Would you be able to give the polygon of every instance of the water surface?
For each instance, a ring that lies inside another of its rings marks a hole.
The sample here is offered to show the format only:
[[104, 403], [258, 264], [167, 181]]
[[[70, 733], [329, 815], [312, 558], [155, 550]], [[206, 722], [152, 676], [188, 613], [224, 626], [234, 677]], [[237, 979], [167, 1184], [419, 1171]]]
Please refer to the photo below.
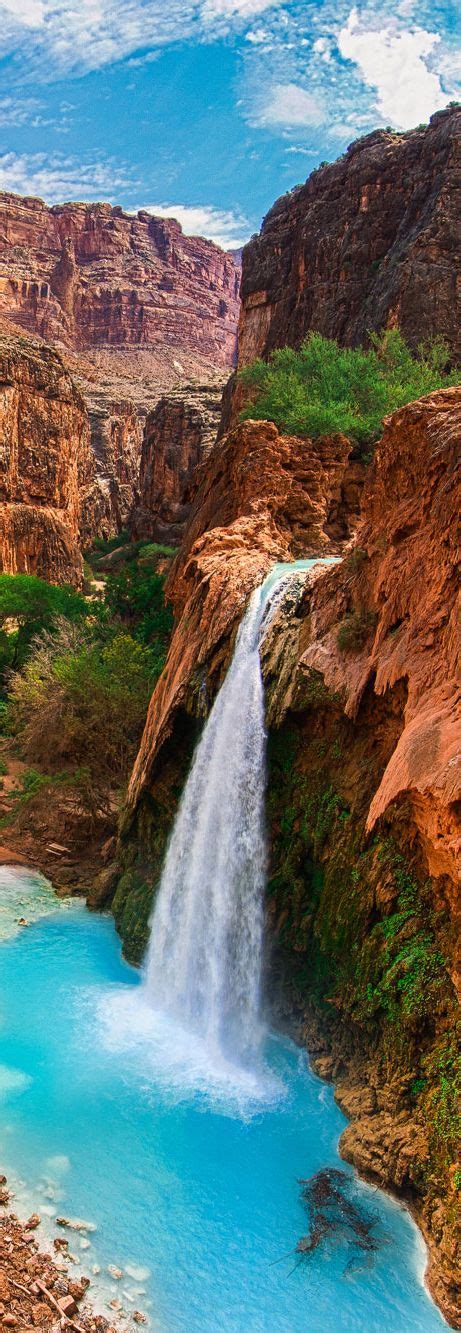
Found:
[[[140, 976], [121, 959], [119, 942], [110, 917], [90, 915], [80, 903], [57, 908], [48, 900], [48, 913], [0, 945], [1, 1066], [0, 1071], [0, 1163], [18, 1177], [16, 1206], [21, 1212], [38, 1205], [54, 1236], [56, 1214], [90, 1221], [97, 1230], [70, 1234], [77, 1272], [102, 1271], [95, 1279], [101, 1302], [117, 1297], [125, 1310], [147, 1310], [153, 1329], [170, 1333], [336, 1333], [340, 1329], [362, 1333], [433, 1333], [446, 1326], [422, 1285], [424, 1246], [408, 1214], [384, 1195], [358, 1183], [358, 1198], [377, 1215], [377, 1233], [382, 1241], [372, 1268], [350, 1268], [351, 1253], [341, 1244], [318, 1252], [294, 1271], [293, 1248], [308, 1228], [297, 1181], [326, 1166], [338, 1166], [337, 1141], [345, 1122], [329, 1089], [309, 1072], [304, 1056], [289, 1042], [269, 1035], [264, 1052], [264, 1066], [247, 1081], [222, 1064], [210, 1068], [205, 1052], [172, 1025], [159, 1023], [141, 1000]], [[109, 1263], [124, 1271], [118, 1282], [106, 1271]]]

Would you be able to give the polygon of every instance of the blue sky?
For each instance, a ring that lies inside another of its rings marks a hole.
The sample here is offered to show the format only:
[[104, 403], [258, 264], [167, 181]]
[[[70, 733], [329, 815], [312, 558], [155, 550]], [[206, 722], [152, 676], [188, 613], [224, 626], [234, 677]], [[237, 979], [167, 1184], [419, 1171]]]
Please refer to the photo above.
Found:
[[115, 0], [0, 0], [0, 188], [38, 195], [53, 203], [71, 199], [106, 199], [133, 210], [141, 207], [178, 216], [187, 231], [205, 234], [226, 246], [239, 245], [259, 228], [262, 217], [277, 196], [304, 179], [320, 160], [333, 160], [352, 139], [381, 124], [405, 129], [427, 120], [432, 113], [460, 95], [460, 6], [450, 0], [371, 0], [358, 8], [346, 0]]

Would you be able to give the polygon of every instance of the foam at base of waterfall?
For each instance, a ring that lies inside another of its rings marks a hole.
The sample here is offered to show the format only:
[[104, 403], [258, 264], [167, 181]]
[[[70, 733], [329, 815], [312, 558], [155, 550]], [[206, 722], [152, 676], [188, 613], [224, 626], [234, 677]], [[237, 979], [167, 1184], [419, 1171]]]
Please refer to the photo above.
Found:
[[204, 1039], [190, 1031], [167, 1013], [153, 1009], [141, 986], [131, 993], [125, 987], [102, 994], [97, 1010], [102, 1042], [107, 1052], [115, 1054], [121, 1053], [128, 1058], [146, 1086], [150, 1081], [156, 1090], [161, 1086], [163, 1098], [170, 1103], [192, 1102], [218, 1113], [248, 1119], [280, 1103], [286, 1096], [285, 1084], [267, 1068], [262, 1058], [250, 1068], [226, 1059], [219, 1048], [214, 1049]]

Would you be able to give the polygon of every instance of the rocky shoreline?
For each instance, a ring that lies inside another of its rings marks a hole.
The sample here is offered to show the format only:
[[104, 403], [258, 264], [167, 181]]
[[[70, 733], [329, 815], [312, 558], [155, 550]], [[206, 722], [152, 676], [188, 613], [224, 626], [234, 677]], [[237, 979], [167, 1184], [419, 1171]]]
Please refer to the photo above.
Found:
[[3, 1210], [8, 1207], [10, 1197], [6, 1185], [6, 1177], [0, 1176], [0, 1323], [2, 1328], [21, 1331], [30, 1327], [38, 1328], [45, 1333], [56, 1333], [60, 1329], [72, 1329], [79, 1333], [117, 1333], [116, 1324], [93, 1312], [87, 1301], [90, 1279], [84, 1276], [76, 1278], [70, 1276], [63, 1254], [68, 1242], [57, 1238], [55, 1242], [56, 1257], [40, 1247], [37, 1238], [41, 1218], [35, 1213], [23, 1225], [14, 1213]]

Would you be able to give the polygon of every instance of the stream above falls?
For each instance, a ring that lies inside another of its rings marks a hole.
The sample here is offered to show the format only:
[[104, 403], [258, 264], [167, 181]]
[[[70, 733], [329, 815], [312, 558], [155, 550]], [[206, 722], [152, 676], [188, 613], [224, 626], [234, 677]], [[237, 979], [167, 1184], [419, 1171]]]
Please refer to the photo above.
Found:
[[[144, 1310], [155, 1333], [338, 1333], [340, 1329], [362, 1333], [433, 1333], [446, 1325], [423, 1287], [424, 1245], [408, 1213], [394, 1201], [357, 1180], [338, 1158], [337, 1142], [345, 1122], [330, 1089], [310, 1073], [304, 1054], [289, 1041], [268, 1033], [250, 1083], [222, 1065], [210, 1071], [171, 1020], [169, 1028], [156, 1025], [142, 1000], [141, 976], [124, 961], [111, 917], [90, 915], [80, 902], [58, 903], [41, 880], [24, 872], [0, 868], [0, 905], [4, 904], [0, 971], [1, 1056], [0, 1077], [0, 1163], [15, 1191], [14, 1207], [24, 1216], [34, 1207], [43, 1215], [41, 1234], [67, 1234], [80, 1271], [92, 1277], [94, 1298], [104, 1314], [115, 1313], [105, 1303], [117, 1299], [125, 1311]], [[361, 1256], [344, 1238], [319, 1248], [296, 1267], [295, 1246], [308, 1227], [298, 1181], [325, 1167], [341, 1168], [353, 1182], [354, 1204], [375, 1216], [376, 1254]], [[90, 1222], [95, 1230], [60, 1233], [54, 1220], [61, 1215]], [[14, 921], [25, 915], [31, 924], [6, 936], [5, 902]], [[110, 1264], [123, 1274], [118, 1280], [107, 1270]]]

